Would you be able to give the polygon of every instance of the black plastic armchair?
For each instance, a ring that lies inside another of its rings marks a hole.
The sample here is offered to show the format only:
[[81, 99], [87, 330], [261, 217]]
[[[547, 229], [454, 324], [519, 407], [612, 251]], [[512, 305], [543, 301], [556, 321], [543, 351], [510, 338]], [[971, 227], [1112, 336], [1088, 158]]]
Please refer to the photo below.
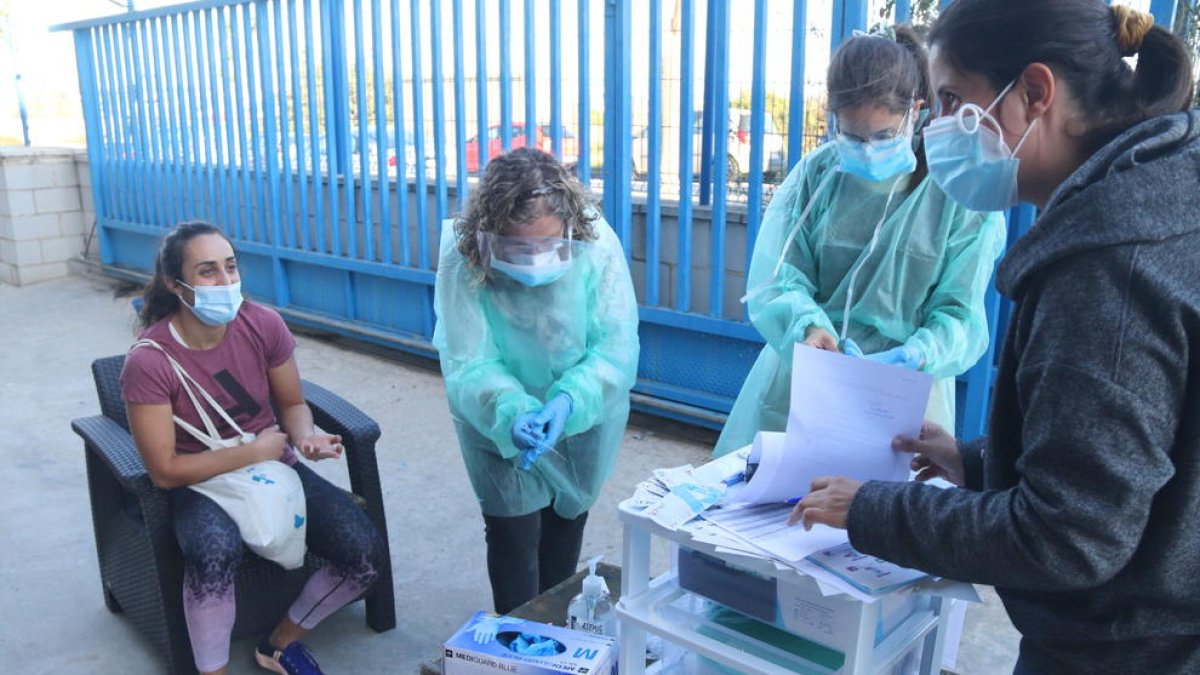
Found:
[[[182, 591], [183, 562], [171, 525], [167, 493], [153, 485], [131, 438], [118, 380], [124, 361], [124, 355], [99, 359], [91, 364], [102, 415], [72, 420], [72, 429], [84, 439], [88, 481], [104, 601], [110, 611], [125, 614], [166, 659], [171, 674], [196, 673], [183, 612]], [[374, 420], [332, 392], [306, 381], [302, 386], [316, 424], [327, 432], [342, 435], [353, 498], [364, 509], [381, 533], [386, 548], [388, 538], [375, 447], [380, 431]], [[233, 638], [264, 634], [280, 619], [308, 577], [325, 562], [309, 552], [301, 569], [289, 571], [246, 550], [236, 581], [237, 613]], [[365, 598], [368, 626], [380, 632], [396, 627], [390, 551], [385, 551], [384, 568]]]

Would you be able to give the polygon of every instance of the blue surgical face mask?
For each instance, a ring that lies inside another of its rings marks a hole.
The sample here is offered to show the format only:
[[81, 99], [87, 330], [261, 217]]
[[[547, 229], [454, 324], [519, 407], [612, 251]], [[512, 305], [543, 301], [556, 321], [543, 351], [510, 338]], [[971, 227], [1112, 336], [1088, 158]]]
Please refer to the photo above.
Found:
[[478, 232], [477, 237], [481, 255], [489, 267], [527, 286], [543, 286], [558, 280], [570, 269], [573, 257], [572, 240], [572, 229], [568, 226], [564, 237], [553, 237], [506, 235], [490, 232]]
[[194, 305], [189, 305], [181, 299], [181, 303], [190, 309], [197, 318], [203, 323], [210, 326], [220, 326], [228, 323], [236, 317], [243, 301], [240, 281], [229, 285], [192, 287], [181, 281], [176, 281], [194, 292]]
[[1004, 88], [986, 110], [968, 102], [952, 115], [934, 119], [924, 131], [925, 148], [930, 175], [948, 196], [963, 207], [978, 211], [1002, 211], [1018, 203], [1018, 177], [1019, 160], [1016, 155], [1036, 124], [1036, 118], [1024, 133], [1015, 148], [1010, 150], [999, 131], [1001, 127], [991, 111], [1013, 87], [1015, 81]]
[[552, 283], [562, 277], [570, 268], [572, 260], [561, 260], [556, 251], [548, 251], [531, 256], [526, 262], [510, 262], [494, 258], [489, 262], [492, 268], [527, 286], [535, 287]]
[[835, 138], [836, 147], [839, 154], [841, 170], [874, 182], [880, 182], [901, 174], [911, 173], [918, 166], [912, 142], [913, 135], [910, 110], [901, 124], [901, 130], [889, 139], [864, 141], [853, 139], [841, 133], [837, 134]]

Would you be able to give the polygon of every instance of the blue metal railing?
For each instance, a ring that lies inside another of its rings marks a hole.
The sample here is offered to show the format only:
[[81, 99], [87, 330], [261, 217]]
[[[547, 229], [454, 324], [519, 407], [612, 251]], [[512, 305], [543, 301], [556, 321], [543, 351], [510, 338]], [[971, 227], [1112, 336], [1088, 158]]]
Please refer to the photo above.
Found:
[[[600, 193], [603, 210], [627, 249], [641, 303], [643, 357], [634, 402], [664, 414], [716, 425], [732, 403], [762, 342], [738, 303], [763, 211], [776, 184], [809, 148], [823, 120], [805, 119], [806, 84], [804, 55], [814, 34], [807, 0], [757, 0], [735, 15], [732, 2], [708, 1], [699, 17], [697, 0], [523, 0], [206, 0], [60, 26], [74, 33], [102, 260], [115, 273], [144, 274], [150, 271], [159, 236], [177, 221], [201, 218], [224, 224], [241, 253], [245, 288], [294, 319], [428, 355], [433, 325], [432, 290], [441, 222], [461, 210], [492, 153], [521, 144], [538, 145], [574, 164], [582, 181]], [[962, 434], [982, 433], [993, 367], [992, 352], [964, 377]], [[840, 0], [824, 32], [830, 49], [868, 22], [867, 0]], [[989, 321], [1003, 325], [1007, 311], [994, 291], [988, 297]], [[1033, 212], [1023, 209], [1009, 214], [1013, 232], [1029, 226]], [[1152, 5], [1161, 20], [1174, 3], [1157, 0]], [[906, 19], [912, 3], [899, 0], [895, 16]], [[768, 102], [787, 98], [787, 109], [771, 109]], [[603, 117], [603, 135], [592, 128], [593, 118]]]

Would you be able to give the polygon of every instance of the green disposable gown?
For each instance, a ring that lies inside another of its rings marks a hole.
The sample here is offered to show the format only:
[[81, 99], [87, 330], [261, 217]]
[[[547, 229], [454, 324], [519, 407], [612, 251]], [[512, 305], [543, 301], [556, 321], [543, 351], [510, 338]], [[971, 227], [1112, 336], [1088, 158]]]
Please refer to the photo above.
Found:
[[[768, 206], [755, 244], [747, 281], [749, 318], [767, 342], [747, 377], [713, 453], [720, 456], [751, 443], [757, 431], [785, 431], [789, 407], [793, 345], [804, 340], [808, 327], [817, 326], [839, 337], [852, 267], [865, 257], [855, 283], [847, 333], [867, 355], [907, 343], [918, 348], [925, 359], [923, 370], [936, 377], [926, 417], [953, 431], [955, 415], [954, 378], [969, 369], [986, 350], [989, 337], [983, 298], [1006, 236], [1003, 214], [973, 212], [956, 205], [928, 176], [914, 185], [915, 174], [901, 177], [873, 252], [867, 251], [875, 227], [883, 213], [895, 178], [876, 183], [839, 171], [836, 147], [828, 143], [808, 154], [795, 166]], [[805, 209], [811, 207], [773, 279], [787, 236]], [[828, 178], [819, 195], [816, 188]]]
[[[590, 508], [613, 467], [629, 414], [629, 392], [635, 381], [639, 352], [637, 303], [623, 249], [609, 225], [601, 219], [593, 223], [598, 236], [594, 241], [572, 243], [572, 266], [563, 277], [547, 285], [530, 287], [497, 273], [482, 282], [454, 246], [453, 221], [444, 221], [435, 291], [436, 324], [432, 343], [438, 350], [450, 408], [468, 474], [484, 515], [512, 517], [532, 513], [550, 505], [563, 518], [575, 518]], [[560, 392], [567, 392], [574, 402], [561, 439], [527, 471], [520, 468], [521, 457], [511, 438], [512, 423], [519, 414], [537, 409]]]

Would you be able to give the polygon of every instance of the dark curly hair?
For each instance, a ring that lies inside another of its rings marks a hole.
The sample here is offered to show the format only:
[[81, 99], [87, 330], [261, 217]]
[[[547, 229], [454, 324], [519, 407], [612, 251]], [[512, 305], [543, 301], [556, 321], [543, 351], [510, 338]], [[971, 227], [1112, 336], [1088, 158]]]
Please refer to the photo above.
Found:
[[597, 237], [592, 223], [599, 217], [593, 201], [582, 185], [553, 155], [534, 148], [522, 147], [497, 157], [488, 163], [483, 178], [470, 199], [467, 210], [455, 222], [456, 248], [482, 281], [489, 278], [489, 270], [482, 260], [477, 233], [485, 232], [507, 235], [515, 225], [523, 225], [543, 216], [554, 215], [570, 228], [573, 240], [590, 241]]
[[182, 278], [183, 255], [188, 242], [195, 237], [210, 234], [216, 234], [228, 240], [228, 238], [220, 228], [208, 222], [196, 221], [179, 224], [163, 238], [155, 262], [155, 275], [143, 290], [143, 303], [139, 316], [143, 329], [179, 310], [180, 301], [177, 295], [167, 285], [168, 281]]

